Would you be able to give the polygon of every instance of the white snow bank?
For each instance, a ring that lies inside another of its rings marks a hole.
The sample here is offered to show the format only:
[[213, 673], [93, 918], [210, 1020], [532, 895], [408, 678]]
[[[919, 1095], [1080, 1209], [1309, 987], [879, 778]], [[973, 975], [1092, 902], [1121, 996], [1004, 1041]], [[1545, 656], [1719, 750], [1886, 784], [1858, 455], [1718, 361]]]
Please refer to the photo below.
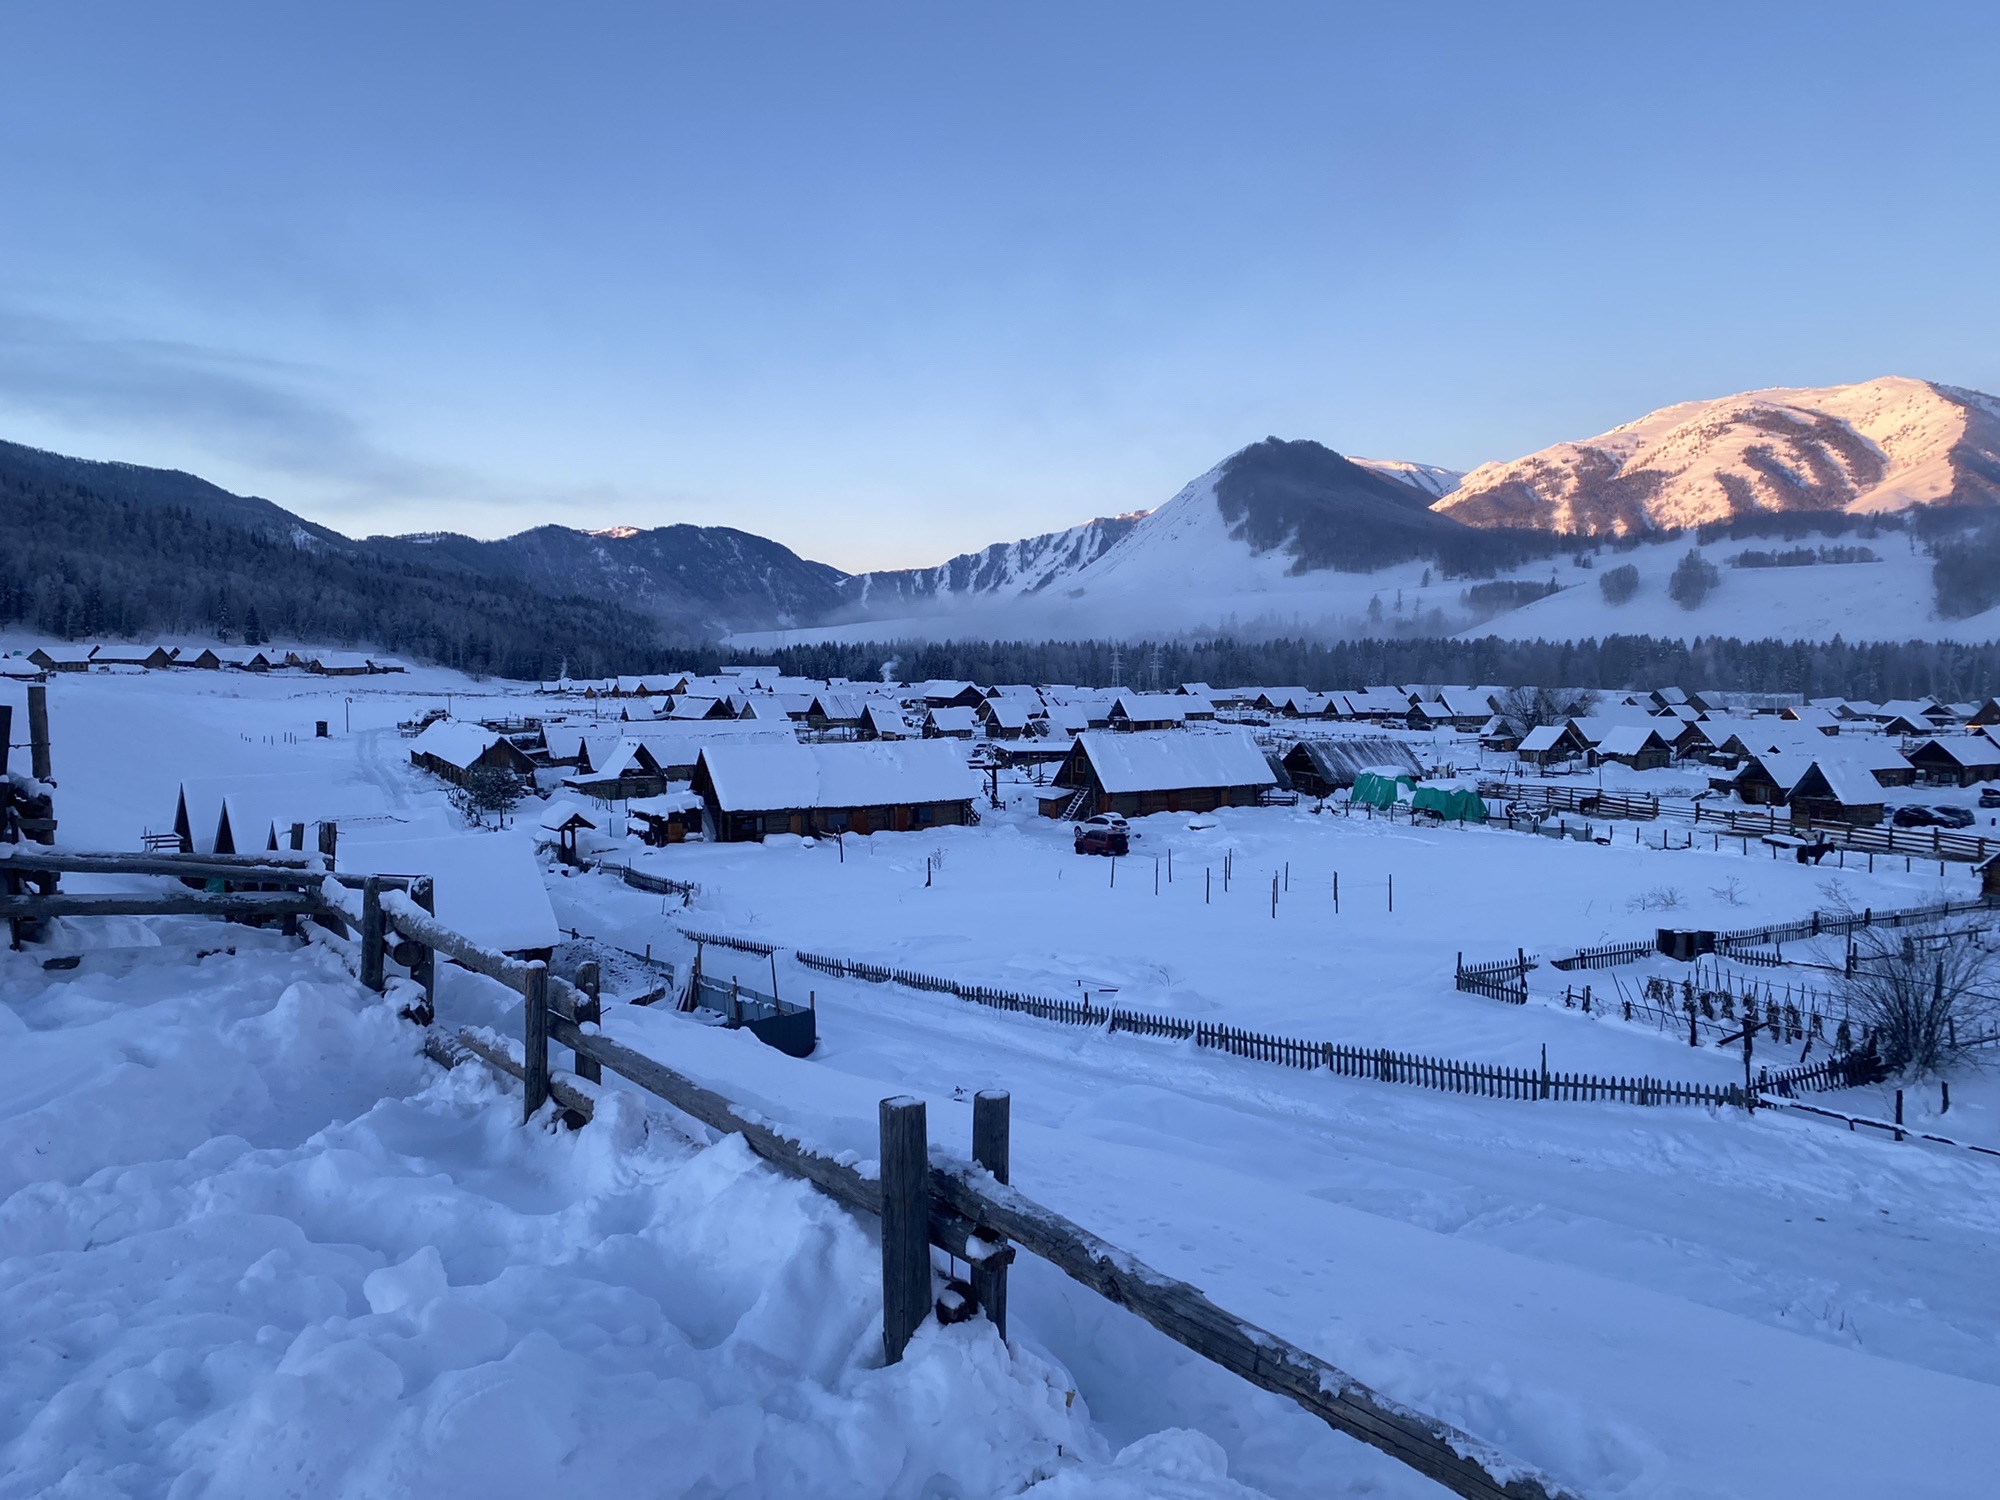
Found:
[[[1018, 1494], [1046, 1479], [1055, 1496], [1243, 1496], [1200, 1441], [1170, 1434], [1114, 1459], [1063, 1373], [1022, 1346], [1009, 1353], [983, 1322], [921, 1332], [903, 1364], [879, 1367], [879, 1255], [864, 1223], [756, 1161], [737, 1139], [700, 1150], [624, 1090], [610, 1093], [588, 1131], [519, 1127], [516, 1100], [476, 1064], [445, 1075], [416, 1053], [418, 1034], [314, 951], [249, 951], [190, 964], [180, 944], [155, 963], [94, 964], [48, 976], [31, 955], [0, 955], [0, 1165], [0, 1340], [0, 1494], [235, 1496], [851, 1495], [859, 1497]], [[164, 924], [185, 939], [214, 933], [212, 924]], [[446, 992], [487, 982], [451, 971]]]

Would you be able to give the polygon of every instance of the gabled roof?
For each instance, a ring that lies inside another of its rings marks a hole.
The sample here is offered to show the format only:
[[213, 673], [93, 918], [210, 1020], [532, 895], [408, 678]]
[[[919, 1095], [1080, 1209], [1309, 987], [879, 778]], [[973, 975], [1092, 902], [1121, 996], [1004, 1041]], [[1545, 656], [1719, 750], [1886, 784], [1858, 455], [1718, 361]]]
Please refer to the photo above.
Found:
[[937, 740], [900, 740], [817, 745], [721, 742], [704, 747], [701, 762], [719, 805], [725, 812], [764, 812], [827, 808], [838, 809], [971, 800], [979, 792], [978, 780], [965, 763], [958, 748]]
[[1863, 768], [1836, 758], [1823, 758], [1814, 761], [1792, 787], [1793, 798], [1827, 795], [1844, 806], [1881, 806], [1884, 802], [1883, 790], [1879, 782]]
[[1983, 734], [1932, 737], [1916, 747], [1913, 756], [1932, 748], [1961, 767], [1972, 767], [2000, 765], [2000, 744]]
[[1122, 691], [1116, 695], [1108, 712], [1122, 712], [1129, 721], [1145, 723], [1183, 723], [1187, 715], [1190, 703], [1184, 694], [1145, 694], [1128, 691]]
[[1668, 745], [1652, 727], [1644, 725], [1616, 725], [1604, 732], [1596, 746], [1598, 754], [1608, 756], [1637, 755], [1652, 746], [1667, 751]]
[[1086, 732], [1077, 737], [1077, 747], [1088, 759], [1104, 791], [1115, 794], [1222, 787], [1267, 787], [1277, 781], [1261, 749], [1245, 730], [1218, 731]]
[[971, 707], [954, 706], [930, 709], [925, 718], [929, 726], [941, 733], [976, 733], [980, 724], [977, 711]]

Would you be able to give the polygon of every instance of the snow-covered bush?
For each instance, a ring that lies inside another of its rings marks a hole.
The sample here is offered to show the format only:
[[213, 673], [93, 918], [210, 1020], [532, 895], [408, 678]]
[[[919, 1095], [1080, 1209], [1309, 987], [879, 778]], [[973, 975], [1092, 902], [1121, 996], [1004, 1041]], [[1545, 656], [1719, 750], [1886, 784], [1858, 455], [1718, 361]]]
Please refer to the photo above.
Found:
[[1640, 579], [1636, 566], [1628, 563], [1601, 573], [1599, 580], [1600, 589], [1606, 602], [1615, 606], [1629, 601], [1638, 591]]

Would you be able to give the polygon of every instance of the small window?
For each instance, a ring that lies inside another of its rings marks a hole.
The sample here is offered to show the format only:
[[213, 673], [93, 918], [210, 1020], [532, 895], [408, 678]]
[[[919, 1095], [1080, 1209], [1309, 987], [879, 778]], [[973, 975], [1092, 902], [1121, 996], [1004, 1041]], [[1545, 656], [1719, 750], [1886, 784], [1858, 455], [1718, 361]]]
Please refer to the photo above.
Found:
[[935, 807], [928, 805], [923, 805], [916, 808], [915, 816], [917, 824], [931, 824], [935, 818]]

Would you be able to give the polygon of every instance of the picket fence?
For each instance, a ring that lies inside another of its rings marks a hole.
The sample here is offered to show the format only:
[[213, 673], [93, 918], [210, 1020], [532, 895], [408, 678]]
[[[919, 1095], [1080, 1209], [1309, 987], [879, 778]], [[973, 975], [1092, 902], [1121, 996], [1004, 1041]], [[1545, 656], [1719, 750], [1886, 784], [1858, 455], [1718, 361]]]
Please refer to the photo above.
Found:
[[[1741, 1105], [1746, 1101], [1741, 1086], [1691, 1083], [1647, 1077], [1612, 1077], [1430, 1057], [1384, 1049], [1308, 1040], [1106, 1006], [990, 986], [972, 985], [930, 974], [797, 950], [793, 956], [803, 965], [829, 975], [941, 993], [1003, 1012], [1024, 1014], [1061, 1024], [1104, 1027], [1107, 1031], [1178, 1040], [1245, 1059], [1307, 1070], [1324, 1067], [1336, 1075], [1493, 1098], [1570, 1101], [1615, 1101], [1639, 1104]], [[759, 945], [731, 942], [745, 951], [759, 951]]]

